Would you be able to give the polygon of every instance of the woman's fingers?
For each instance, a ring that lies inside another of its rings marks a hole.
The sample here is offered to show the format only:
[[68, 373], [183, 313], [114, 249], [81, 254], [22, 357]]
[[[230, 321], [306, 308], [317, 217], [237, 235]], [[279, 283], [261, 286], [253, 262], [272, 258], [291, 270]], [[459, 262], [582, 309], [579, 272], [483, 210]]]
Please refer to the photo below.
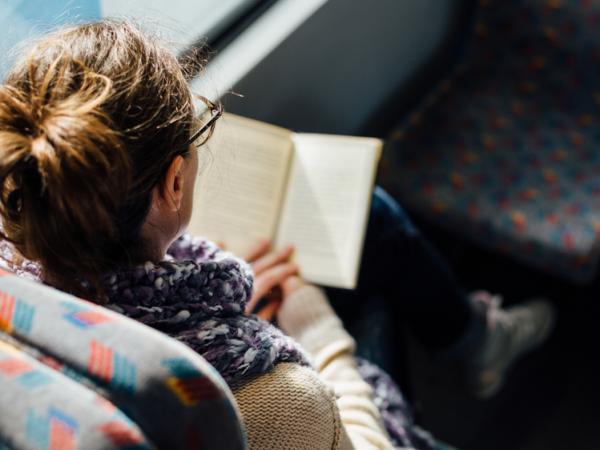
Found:
[[269, 240], [262, 240], [252, 248], [248, 252], [243, 258], [246, 262], [253, 263], [259, 258], [263, 256], [268, 253], [271, 244]]
[[294, 275], [287, 278], [282, 284], [283, 299], [287, 298], [290, 295], [295, 291], [307, 285], [307, 284], [303, 279], [298, 276]]
[[284, 263], [289, 259], [295, 249], [290, 245], [285, 247], [280, 250], [272, 252], [260, 257], [253, 262], [252, 266], [255, 276], [260, 274], [270, 268], [282, 263]]
[[265, 295], [273, 288], [279, 285], [288, 277], [297, 273], [298, 269], [297, 265], [293, 263], [282, 263], [267, 269], [258, 276], [255, 280], [255, 285], [257, 288], [257, 294], [261, 297]]
[[257, 313], [257, 316], [267, 321], [272, 321], [275, 316], [280, 308], [282, 302], [279, 300], [272, 300], [267, 303], [267, 305]]
[[268, 294], [275, 287], [283, 283], [284, 280], [290, 276], [295, 275], [298, 271], [298, 267], [293, 263], [283, 263], [267, 269], [259, 275], [255, 277], [254, 284], [254, 290], [253, 295], [246, 307], [246, 312], [251, 312], [254, 308], [259, 300]]
[[[259, 300], [266, 296], [275, 288], [280, 285], [289, 277], [298, 273], [298, 268], [295, 264], [288, 261], [294, 250], [293, 246], [287, 246], [277, 251], [269, 253], [270, 241], [262, 241], [253, 248], [245, 257], [246, 261], [251, 262], [255, 277], [254, 282], [254, 291], [252, 297], [246, 306], [246, 313], [251, 313], [255, 308]], [[270, 315], [275, 313], [269, 310]]]

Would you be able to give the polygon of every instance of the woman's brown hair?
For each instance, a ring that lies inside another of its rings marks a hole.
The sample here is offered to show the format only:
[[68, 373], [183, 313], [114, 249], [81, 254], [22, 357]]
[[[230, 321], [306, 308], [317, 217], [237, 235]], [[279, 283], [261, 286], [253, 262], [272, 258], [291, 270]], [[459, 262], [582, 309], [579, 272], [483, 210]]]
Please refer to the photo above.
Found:
[[194, 115], [192, 100], [182, 67], [169, 51], [128, 22], [107, 20], [60, 30], [40, 40], [13, 69], [0, 89], [0, 212], [3, 238], [11, 242], [23, 256], [40, 264], [45, 279], [61, 288], [80, 292], [81, 281], [86, 281], [96, 285], [102, 273], [133, 262], [141, 255], [140, 229], [149, 209], [152, 190], [176, 155], [186, 153]]

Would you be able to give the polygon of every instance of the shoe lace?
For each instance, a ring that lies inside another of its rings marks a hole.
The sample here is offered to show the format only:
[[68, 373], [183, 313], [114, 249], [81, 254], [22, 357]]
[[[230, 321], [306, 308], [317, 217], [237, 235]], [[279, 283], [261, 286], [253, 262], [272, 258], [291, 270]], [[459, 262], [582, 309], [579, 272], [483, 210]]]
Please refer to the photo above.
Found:
[[523, 343], [529, 341], [536, 333], [536, 327], [526, 309], [519, 308], [508, 310], [502, 308], [503, 296], [496, 294], [492, 294], [486, 291], [478, 291], [473, 294], [475, 300], [483, 304], [486, 311], [487, 318], [491, 327], [503, 327], [507, 335], [511, 337], [512, 345], [518, 347]]

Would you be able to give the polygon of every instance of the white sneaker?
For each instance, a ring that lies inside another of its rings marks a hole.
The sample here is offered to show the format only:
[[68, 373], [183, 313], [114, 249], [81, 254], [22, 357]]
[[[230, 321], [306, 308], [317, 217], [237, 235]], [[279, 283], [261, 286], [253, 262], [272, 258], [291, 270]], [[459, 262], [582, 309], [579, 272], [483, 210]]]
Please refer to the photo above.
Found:
[[501, 297], [492, 295], [486, 292], [476, 292], [470, 296], [476, 309], [483, 314], [487, 321], [484, 341], [467, 364], [467, 380], [472, 391], [480, 398], [489, 398], [499, 391], [502, 385], [505, 372], [521, 355], [538, 347], [548, 338], [554, 327], [556, 313], [554, 307], [546, 300], [533, 300], [504, 309], [501, 308]]

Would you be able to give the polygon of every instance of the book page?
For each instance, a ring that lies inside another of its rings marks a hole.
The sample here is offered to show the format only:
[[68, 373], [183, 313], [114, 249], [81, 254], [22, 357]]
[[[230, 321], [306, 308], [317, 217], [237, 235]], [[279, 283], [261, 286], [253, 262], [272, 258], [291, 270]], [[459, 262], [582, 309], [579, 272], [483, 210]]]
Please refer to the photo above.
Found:
[[275, 243], [279, 247], [292, 242], [296, 246], [295, 259], [299, 265], [304, 278], [315, 283], [337, 287], [353, 288], [356, 283], [374, 180], [375, 172], [381, 149], [381, 141], [377, 139], [305, 134], [295, 134], [293, 139], [295, 148], [288, 187]]
[[285, 188], [292, 151], [291, 131], [226, 113], [217, 123], [215, 133], [205, 146], [199, 149], [200, 165], [198, 178], [195, 189], [194, 208], [188, 231], [194, 235], [204, 236], [216, 242], [225, 244], [227, 249], [238, 255], [242, 256], [262, 239], [274, 239], [275, 232]]

